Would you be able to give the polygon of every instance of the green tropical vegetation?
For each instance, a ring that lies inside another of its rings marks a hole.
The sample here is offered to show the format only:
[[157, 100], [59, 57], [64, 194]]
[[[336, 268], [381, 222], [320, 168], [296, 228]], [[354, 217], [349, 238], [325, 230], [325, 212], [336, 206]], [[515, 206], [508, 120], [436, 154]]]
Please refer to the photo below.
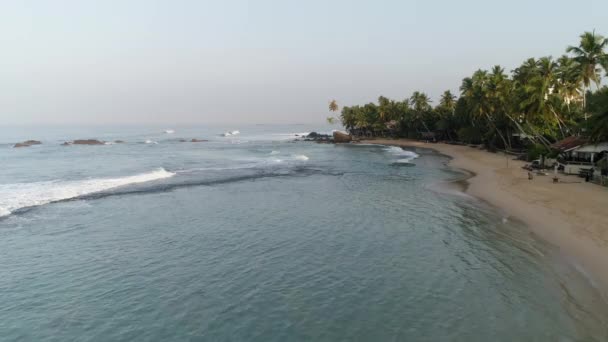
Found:
[[608, 87], [601, 85], [602, 77], [608, 73], [608, 39], [593, 32], [586, 32], [581, 35], [579, 45], [567, 47], [565, 54], [556, 59], [551, 57], [529, 58], [509, 73], [498, 64], [489, 70], [477, 70], [460, 84], [458, 97], [449, 90], [445, 91], [435, 105], [425, 92], [417, 91], [399, 102], [380, 95], [377, 103], [349, 106], [343, 106], [340, 117], [343, 126], [354, 136], [386, 136], [441, 140], [473, 144], [483, 144], [491, 149], [547, 151], [552, 143], [573, 135], [584, 135], [595, 141], [608, 141]]

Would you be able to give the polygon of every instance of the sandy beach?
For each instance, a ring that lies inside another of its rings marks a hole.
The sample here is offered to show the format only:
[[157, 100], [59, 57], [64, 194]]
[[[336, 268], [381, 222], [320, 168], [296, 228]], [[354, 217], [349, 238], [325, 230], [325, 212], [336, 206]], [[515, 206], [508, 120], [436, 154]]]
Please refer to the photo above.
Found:
[[560, 182], [556, 184], [552, 180], [552, 175], [544, 176], [535, 176], [533, 180], [528, 179], [527, 171], [521, 168], [527, 163], [509, 158], [502, 154], [497, 154], [470, 147], [437, 143], [427, 143], [402, 139], [395, 140], [379, 139], [362, 141], [362, 142], [397, 146], [430, 148], [453, 158], [450, 162], [450, 166], [469, 171], [476, 174], [468, 180], [467, 192], [499, 208], [507, 215], [524, 221], [535, 234], [557, 247], [567, 256], [580, 266], [607, 298], [608, 291], [608, 188], [589, 183], [584, 183], [584, 179], [574, 176], [559, 175]]

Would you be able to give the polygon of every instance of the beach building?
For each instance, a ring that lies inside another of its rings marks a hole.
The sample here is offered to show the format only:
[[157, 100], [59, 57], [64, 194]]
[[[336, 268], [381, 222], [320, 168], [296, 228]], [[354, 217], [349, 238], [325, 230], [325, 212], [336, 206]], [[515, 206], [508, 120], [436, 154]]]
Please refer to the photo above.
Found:
[[586, 138], [578, 136], [572, 136], [558, 142], [554, 143], [551, 147], [559, 152], [558, 162], [563, 172], [567, 174], [578, 174], [580, 175], [590, 171], [592, 169], [597, 169], [597, 162], [608, 156], [608, 142], [594, 143], [589, 143]]

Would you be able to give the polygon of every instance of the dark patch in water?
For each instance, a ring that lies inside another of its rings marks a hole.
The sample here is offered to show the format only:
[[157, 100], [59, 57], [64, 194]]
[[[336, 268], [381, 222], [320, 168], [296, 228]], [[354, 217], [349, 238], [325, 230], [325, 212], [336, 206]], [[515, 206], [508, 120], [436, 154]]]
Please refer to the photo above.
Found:
[[282, 177], [286, 178], [291, 177], [305, 177], [313, 175], [340, 176], [345, 174], [341, 172], [335, 172], [309, 167], [300, 166], [292, 169], [281, 169], [273, 171], [257, 171], [253, 173], [228, 177], [212, 179], [194, 179], [186, 180], [171, 178], [174, 182], [155, 184], [159, 181], [151, 181], [142, 185], [127, 185], [109, 190], [102, 191], [70, 198], [60, 200], [52, 201], [48, 203], [16, 209], [8, 215], [0, 217], [0, 221], [15, 215], [23, 214], [38, 207], [49, 204], [75, 201], [82, 200], [93, 200], [116, 196], [159, 193], [172, 191], [177, 189], [202, 186], [213, 186], [269, 178]]
[[417, 165], [415, 163], [407, 162], [393, 162], [391, 165], [394, 167], [413, 167]]

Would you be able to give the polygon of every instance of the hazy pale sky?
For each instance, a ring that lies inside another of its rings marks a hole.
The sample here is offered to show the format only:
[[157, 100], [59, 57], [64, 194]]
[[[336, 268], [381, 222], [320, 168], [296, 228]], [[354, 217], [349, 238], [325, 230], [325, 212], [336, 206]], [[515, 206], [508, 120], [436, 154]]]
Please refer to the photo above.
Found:
[[333, 97], [341, 104], [361, 104], [376, 100], [379, 94], [401, 100], [416, 90], [426, 91], [434, 100], [445, 89], [457, 90], [462, 79], [477, 69], [499, 64], [510, 70], [526, 58], [563, 54], [567, 45], [576, 45], [583, 30], [594, 30], [608, 36], [608, 0], [592, 0], [580, 2], [556, 0], [462, 0], [458, 1], [414, 0], [361, 1], [353, 0], [274, 0], [171, 1], [137, 0], [2, 0], [0, 4], [0, 124], [43, 123], [271, 123], [320, 123], [328, 115], [327, 104]]

